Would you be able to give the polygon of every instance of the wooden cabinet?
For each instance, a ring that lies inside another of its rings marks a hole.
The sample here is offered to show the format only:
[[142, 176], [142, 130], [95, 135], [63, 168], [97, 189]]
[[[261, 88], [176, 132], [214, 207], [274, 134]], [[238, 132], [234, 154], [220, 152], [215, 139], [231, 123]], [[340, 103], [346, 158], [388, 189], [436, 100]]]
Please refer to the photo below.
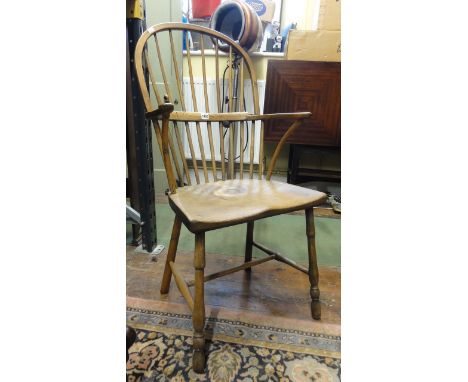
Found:
[[[286, 141], [293, 144], [329, 147], [340, 147], [341, 141], [341, 86], [341, 62], [324, 62], [281, 60], [269, 60], [268, 66], [265, 95], [264, 113], [271, 113], [305, 111], [312, 111], [312, 117], [306, 122]], [[265, 141], [278, 141], [289, 126], [289, 121], [271, 120], [265, 122]]]

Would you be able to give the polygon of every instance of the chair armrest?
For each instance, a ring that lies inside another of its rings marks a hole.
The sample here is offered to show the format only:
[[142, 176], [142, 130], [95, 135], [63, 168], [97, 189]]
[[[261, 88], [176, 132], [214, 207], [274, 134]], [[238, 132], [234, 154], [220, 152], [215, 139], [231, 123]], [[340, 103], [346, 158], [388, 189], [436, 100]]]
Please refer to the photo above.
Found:
[[221, 121], [253, 121], [262, 120], [260, 121], [281, 119], [290, 120], [296, 120], [289, 127], [277, 145], [272, 158], [270, 162], [266, 179], [270, 179], [278, 157], [281, 150], [288, 137], [299, 127], [303, 120], [311, 117], [312, 113], [308, 112], [285, 113], [265, 114], [261, 115], [249, 114], [245, 112], [235, 113], [210, 113], [174, 112], [174, 105], [168, 102], [167, 96], [165, 99], [165, 103], [160, 105], [157, 109], [146, 113], [146, 117], [152, 119], [154, 123], [158, 122], [154, 120], [162, 120], [162, 143], [163, 159], [168, 177], [169, 185], [171, 192], [175, 192], [176, 184], [170, 163], [168, 137], [169, 121], [202, 121], [206, 122]]
[[267, 120], [288, 119], [296, 119], [294, 120], [309, 118], [312, 116], [312, 112], [297, 112], [293, 113], [280, 113], [270, 114], [254, 115], [250, 115], [246, 118], [249, 120], [263, 120], [263, 121]]
[[283, 119], [289, 120], [293, 119], [295, 120], [309, 118], [312, 114], [309, 112], [287, 113], [265, 114], [261, 115], [251, 114], [244, 112], [216, 113], [187, 112], [183, 111], [173, 111], [174, 108], [172, 104], [166, 103], [159, 106], [159, 108], [153, 111], [146, 113], [146, 117], [150, 118], [163, 119], [162, 115], [165, 113], [170, 113], [169, 119], [172, 121], [181, 122], [226, 122], [249, 121], [253, 121], [262, 120], [260, 121]]

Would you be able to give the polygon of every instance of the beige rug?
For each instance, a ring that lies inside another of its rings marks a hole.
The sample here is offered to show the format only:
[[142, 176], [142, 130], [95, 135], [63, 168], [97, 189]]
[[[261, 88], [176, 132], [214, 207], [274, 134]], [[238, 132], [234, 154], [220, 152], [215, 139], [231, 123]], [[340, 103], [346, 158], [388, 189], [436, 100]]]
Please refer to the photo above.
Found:
[[245, 382], [264, 381], [321, 381], [334, 382], [340, 380], [340, 325], [329, 325], [311, 320], [297, 320], [266, 316], [244, 311], [234, 311], [223, 308], [206, 306], [207, 366], [204, 374], [197, 374], [193, 372], [191, 365], [192, 325], [190, 312], [186, 306], [172, 303], [151, 301], [127, 297], [127, 324], [137, 329], [137, 341], [129, 350], [130, 356], [127, 366], [128, 381], [150, 382], [163, 381], [217, 381], [224, 382], [241, 381]]

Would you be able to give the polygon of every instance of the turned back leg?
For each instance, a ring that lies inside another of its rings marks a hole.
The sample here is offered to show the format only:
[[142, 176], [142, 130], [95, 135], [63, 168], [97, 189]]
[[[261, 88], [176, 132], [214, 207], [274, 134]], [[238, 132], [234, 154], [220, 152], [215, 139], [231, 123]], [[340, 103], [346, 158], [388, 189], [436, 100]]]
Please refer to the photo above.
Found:
[[309, 278], [311, 286], [310, 287], [310, 295], [312, 300], [311, 305], [311, 309], [312, 317], [318, 321], [321, 317], [321, 309], [319, 297], [320, 297], [320, 292], [318, 284], [319, 282], [319, 274], [318, 270], [316, 249], [315, 236], [315, 228], [314, 221], [313, 208], [305, 209], [306, 223], [306, 230], [308, 246], [309, 268]]
[[174, 220], [172, 232], [167, 255], [166, 260], [165, 267], [162, 279], [160, 290], [160, 294], [167, 294], [169, 291], [170, 284], [172, 276], [172, 272], [169, 263], [175, 261], [176, 254], [178, 242], [180, 234], [181, 226], [181, 220], [176, 216]]
[[194, 333], [193, 336], [193, 358], [192, 362], [194, 371], [198, 373], [203, 373], [205, 366], [205, 352], [204, 354], [205, 338], [204, 328], [205, 322], [204, 286], [205, 251], [205, 232], [201, 233], [197, 233], [195, 237], [195, 251], [194, 256], [195, 278], [195, 285], [194, 306], [192, 316]]
[[[254, 225], [254, 221], [252, 221], [247, 223], [246, 243], [245, 250], [245, 262], [248, 262], [252, 260], [253, 239]], [[251, 268], [246, 268], [245, 271], [251, 271]]]

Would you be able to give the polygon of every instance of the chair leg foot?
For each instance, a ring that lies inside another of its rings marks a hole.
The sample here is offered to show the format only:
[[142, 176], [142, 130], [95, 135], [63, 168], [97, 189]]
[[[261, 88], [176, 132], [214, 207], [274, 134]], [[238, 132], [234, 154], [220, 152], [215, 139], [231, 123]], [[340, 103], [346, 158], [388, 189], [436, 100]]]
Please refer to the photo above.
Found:
[[313, 209], [311, 208], [305, 210], [306, 220], [306, 230], [308, 245], [309, 268], [310, 294], [312, 300], [311, 303], [311, 310], [312, 318], [316, 320], [320, 320], [321, 318], [320, 292], [319, 287], [319, 274], [318, 270], [316, 249], [315, 240], [315, 231]]
[[320, 294], [318, 287], [311, 287], [310, 290], [311, 300], [312, 298], [311, 305], [311, 312], [313, 319], [318, 320], [322, 319], [321, 318], [321, 307], [319, 298]]
[[[205, 369], [205, 353], [203, 347], [202, 349], [194, 348], [193, 352], [192, 365], [194, 372], [199, 373], [204, 373]], [[203, 345], [204, 343], [204, 337], [203, 339]], [[194, 341], [194, 345], [195, 347], [195, 343]]]
[[174, 220], [172, 232], [164, 270], [163, 277], [161, 282], [160, 293], [163, 294], [168, 294], [172, 276], [172, 271], [169, 264], [171, 261], [175, 261], [176, 254], [178, 242], [180, 234], [181, 226], [181, 220], [176, 216]]

